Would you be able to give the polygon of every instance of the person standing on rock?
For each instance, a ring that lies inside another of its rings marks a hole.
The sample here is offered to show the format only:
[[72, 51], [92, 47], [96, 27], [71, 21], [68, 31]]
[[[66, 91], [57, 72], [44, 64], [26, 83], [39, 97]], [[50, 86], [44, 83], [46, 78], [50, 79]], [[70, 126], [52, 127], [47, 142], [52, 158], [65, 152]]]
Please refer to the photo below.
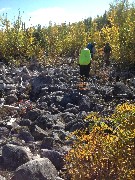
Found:
[[82, 49], [79, 56], [79, 60], [80, 72], [80, 76], [82, 81], [87, 81], [89, 77], [90, 68], [91, 60], [92, 59], [91, 56], [90, 50], [87, 48], [83, 48], [85, 49]]
[[104, 62], [106, 67], [110, 65], [110, 57], [112, 50], [112, 49], [109, 43], [107, 42], [104, 47], [103, 49], [104, 55]]

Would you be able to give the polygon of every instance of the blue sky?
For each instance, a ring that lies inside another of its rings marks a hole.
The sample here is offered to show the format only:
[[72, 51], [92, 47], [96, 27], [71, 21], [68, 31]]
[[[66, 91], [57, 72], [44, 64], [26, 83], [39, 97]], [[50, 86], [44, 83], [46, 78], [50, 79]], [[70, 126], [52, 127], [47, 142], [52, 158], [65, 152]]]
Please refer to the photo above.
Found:
[[[27, 25], [31, 25], [34, 26], [38, 24], [44, 25], [48, 25], [49, 21], [55, 22], [59, 24], [66, 21], [67, 22], [76, 22], [85, 18], [90, 17], [94, 18], [98, 15], [103, 15], [105, 11], [109, 9], [109, 4], [113, 2], [113, 0], [0, 0], [0, 15], [1, 17], [3, 13], [6, 14], [7, 12], [7, 16], [10, 21], [14, 21], [14, 16], [16, 20], [19, 13], [19, 9], [20, 9], [22, 20], [26, 22]], [[135, 0], [129, 0], [129, 2], [135, 2]]]

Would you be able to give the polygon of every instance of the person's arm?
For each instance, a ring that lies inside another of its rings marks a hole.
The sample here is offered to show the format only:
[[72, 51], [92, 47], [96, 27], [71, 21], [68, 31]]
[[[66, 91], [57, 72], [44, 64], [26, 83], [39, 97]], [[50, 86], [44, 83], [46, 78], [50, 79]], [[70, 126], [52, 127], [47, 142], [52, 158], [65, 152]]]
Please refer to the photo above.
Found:
[[96, 53], [96, 49], [97, 48], [93, 47], [92, 52], [94, 55]]

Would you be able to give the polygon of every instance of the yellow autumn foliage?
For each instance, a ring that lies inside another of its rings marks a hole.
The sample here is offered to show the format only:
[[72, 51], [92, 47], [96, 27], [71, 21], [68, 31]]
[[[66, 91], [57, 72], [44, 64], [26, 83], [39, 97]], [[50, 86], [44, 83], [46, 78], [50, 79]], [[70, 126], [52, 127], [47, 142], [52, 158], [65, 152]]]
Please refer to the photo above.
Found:
[[[112, 127], [102, 122], [99, 125], [99, 120], [95, 120], [95, 124], [88, 134], [88, 129], [83, 131], [77, 131], [71, 134], [71, 138], [74, 134], [75, 138], [74, 144], [68, 154], [65, 158], [66, 166], [68, 172], [71, 176], [71, 180], [92, 180], [96, 179], [105, 180], [111, 180], [118, 179], [123, 180], [127, 179], [131, 180], [134, 179], [134, 175], [135, 169], [134, 165], [135, 159], [134, 152], [135, 146], [134, 141], [135, 143], [135, 104], [125, 103], [117, 106], [114, 113], [107, 119], [110, 119], [110, 123], [113, 122], [114, 126]], [[90, 116], [86, 119], [92, 118], [94, 116]], [[106, 131], [110, 129], [111, 133]], [[100, 118], [103, 119], [104, 117]]]

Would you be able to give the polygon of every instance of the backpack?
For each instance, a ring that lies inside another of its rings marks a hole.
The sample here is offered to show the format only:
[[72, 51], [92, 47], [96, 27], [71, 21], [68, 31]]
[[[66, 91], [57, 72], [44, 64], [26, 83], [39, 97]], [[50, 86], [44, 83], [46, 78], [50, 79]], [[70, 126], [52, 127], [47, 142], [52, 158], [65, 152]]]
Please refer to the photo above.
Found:
[[91, 60], [91, 57], [90, 50], [86, 48], [84, 49], [82, 49], [79, 57], [79, 64], [82, 65], [88, 65], [89, 64]]

